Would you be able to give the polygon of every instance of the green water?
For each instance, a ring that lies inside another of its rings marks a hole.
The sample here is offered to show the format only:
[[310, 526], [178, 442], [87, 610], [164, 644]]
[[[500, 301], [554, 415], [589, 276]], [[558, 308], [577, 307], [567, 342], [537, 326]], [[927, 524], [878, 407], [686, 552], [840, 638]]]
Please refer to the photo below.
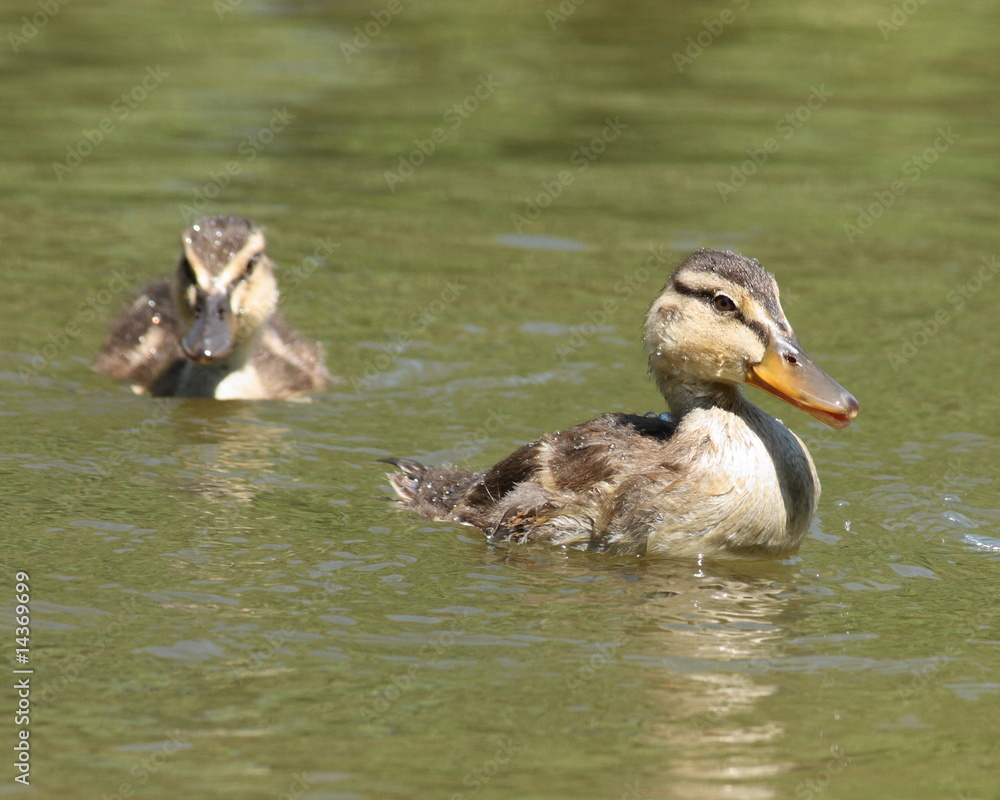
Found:
[[[30, 575], [31, 725], [14, 725], [14, 674], [4, 681], [0, 794], [19, 792], [11, 756], [20, 729], [30, 729], [30, 795], [48, 798], [785, 798], [1000, 798], [1000, 545], [996, 206], [1000, 12], [990, 3], [879, 3], [374, 2], [52, 3], [16, 1], [0, 11], [4, 110], [0, 205], [4, 313], [0, 319], [5, 663], [14, 669], [15, 572]], [[527, 440], [606, 410], [663, 410], [645, 371], [639, 324], [671, 267], [696, 246], [725, 246], [758, 258], [779, 277], [784, 307], [809, 353], [861, 400], [861, 418], [837, 432], [767, 397], [755, 398], [806, 438], [825, 485], [818, 517], [798, 556], [782, 564], [633, 563], [543, 549], [487, 547], [475, 531], [427, 522], [391, 506], [378, 458], [399, 454], [487, 466]], [[149, 401], [88, 370], [109, 318], [133, 286], [171, 270], [188, 213], [240, 212], [267, 228], [288, 319], [324, 344], [341, 385], [308, 404]]]

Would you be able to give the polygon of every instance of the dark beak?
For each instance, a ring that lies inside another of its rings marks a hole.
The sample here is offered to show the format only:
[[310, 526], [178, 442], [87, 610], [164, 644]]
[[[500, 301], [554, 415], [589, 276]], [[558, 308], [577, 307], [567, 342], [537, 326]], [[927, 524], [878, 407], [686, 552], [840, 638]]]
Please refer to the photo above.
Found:
[[196, 312], [194, 323], [181, 342], [182, 349], [187, 357], [200, 364], [209, 364], [228, 355], [233, 349], [234, 341], [228, 290], [203, 296]]
[[748, 368], [746, 382], [755, 386], [810, 414], [825, 423], [836, 428], [846, 427], [859, 413], [859, 403], [854, 397], [814, 363], [802, 350], [794, 338], [776, 336], [769, 345], [762, 361]]

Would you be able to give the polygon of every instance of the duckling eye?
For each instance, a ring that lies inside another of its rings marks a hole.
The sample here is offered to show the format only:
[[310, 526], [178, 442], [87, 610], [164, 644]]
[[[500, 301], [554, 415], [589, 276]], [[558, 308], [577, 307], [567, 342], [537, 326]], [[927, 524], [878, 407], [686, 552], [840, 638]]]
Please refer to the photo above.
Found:
[[713, 308], [718, 311], [724, 313], [731, 313], [736, 311], [737, 307], [734, 301], [730, 297], [720, 294], [714, 297], [712, 301]]
[[260, 256], [259, 254], [252, 256], [248, 262], [245, 268], [244, 272], [244, 276], [249, 276], [251, 275], [259, 260]]

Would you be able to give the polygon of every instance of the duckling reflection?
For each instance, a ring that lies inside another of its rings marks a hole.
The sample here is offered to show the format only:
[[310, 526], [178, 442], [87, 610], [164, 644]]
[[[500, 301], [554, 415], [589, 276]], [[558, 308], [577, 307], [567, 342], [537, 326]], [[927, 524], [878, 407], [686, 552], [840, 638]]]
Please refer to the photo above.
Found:
[[652, 597], [642, 610], [659, 626], [654, 652], [645, 660], [657, 668], [647, 673], [650, 701], [666, 711], [649, 725], [646, 743], [672, 752], [663, 780], [675, 797], [716, 798], [724, 788], [733, 790], [733, 796], [767, 799], [777, 795], [760, 780], [789, 771], [793, 765], [779, 754], [779, 743], [787, 731], [781, 717], [768, 717], [765, 701], [777, 692], [777, 686], [768, 679], [768, 669], [782, 657], [788, 636], [787, 617], [798, 606], [767, 577], [703, 569], [689, 580], [672, 581], [675, 597]]
[[[786, 741], [786, 715], [770, 712], [770, 703], [779, 688], [771, 676], [785, 658], [789, 640], [816, 597], [795, 591], [798, 579], [788, 565], [765, 562], [621, 561], [586, 553], [504, 547], [491, 550], [490, 559], [531, 576], [526, 593], [504, 595], [507, 604], [516, 599], [532, 607], [524, 615], [539, 622], [533, 633], [578, 643], [575, 648], [563, 645], [566, 662], [556, 678], [543, 679], [533, 670], [532, 680], [544, 680], [538, 691], [552, 703], [581, 707], [579, 726], [623, 726], [636, 730], [633, 749], [652, 754], [640, 780], [641, 796], [691, 798], [743, 797], [764, 799], [779, 795], [766, 782], [794, 768], [784, 754], [795, 748]], [[553, 578], [570, 581], [553, 589]], [[575, 590], [565, 595], [557, 590], [570, 586]], [[582, 716], [589, 707], [593, 720]]]
[[214, 503], [243, 505], [252, 502], [267, 483], [278, 479], [279, 462], [292, 460], [295, 455], [294, 446], [286, 439], [289, 428], [261, 420], [251, 404], [210, 404], [200, 407], [198, 416], [187, 414], [175, 419], [174, 425], [178, 442], [172, 453], [188, 473], [196, 476], [193, 481], [186, 482], [183, 487]]
[[265, 235], [248, 220], [230, 215], [201, 219], [183, 233], [183, 253], [174, 278], [158, 280], [144, 287], [118, 314], [94, 363], [94, 370], [111, 377], [130, 381], [134, 391], [155, 396], [205, 397], [219, 399], [298, 399], [325, 388], [330, 381], [321, 344], [307, 340], [291, 328], [277, 311], [278, 291], [273, 262], [265, 253]]

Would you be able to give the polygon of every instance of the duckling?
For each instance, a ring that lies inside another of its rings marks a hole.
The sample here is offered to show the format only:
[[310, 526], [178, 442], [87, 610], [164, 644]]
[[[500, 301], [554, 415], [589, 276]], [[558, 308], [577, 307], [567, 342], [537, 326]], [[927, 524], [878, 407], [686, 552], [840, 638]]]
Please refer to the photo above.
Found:
[[248, 220], [233, 216], [219, 216], [198, 220], [182, 234], [183, 252], [174, 278], [158, 280], [142, 288], [119, 312], [94, 363], [95, 370], [111, 377], [131, 381], [135, 392], [153, 395], [231, 399], [295, 399], [323, 389], [332, 381], [325, 365], [322, 344], [307, 340], [291, 328], [277, 311], [278, 289], [272, 260], [265, 254], [265, 234]]
[[732, 252], [702, 249], [688, 257], [675, 270], [645, 318], [645, 339], [650, 371], [672, 412], [653, 417], [613, 412], [531, 442], [486, 471], [474, 472], [448, 467], [435, 468], [407, 459], [389, 459], [400, 470], [387, 476], [400, 501], [432, 519], [476, 526], [492, 541], [541, 542], [624, 555], [659, 555], [702, 557], [782, 558], [796, 551], [814, 515], [821, 487], [814, 463], [802, 440], [784, 425], [745, 398], [741, 384], [754, 385], [838, 429], [847, 426], [859, 413], [858, 401], [806, 356], [780, 306], [777, 282], [757, 261]]

